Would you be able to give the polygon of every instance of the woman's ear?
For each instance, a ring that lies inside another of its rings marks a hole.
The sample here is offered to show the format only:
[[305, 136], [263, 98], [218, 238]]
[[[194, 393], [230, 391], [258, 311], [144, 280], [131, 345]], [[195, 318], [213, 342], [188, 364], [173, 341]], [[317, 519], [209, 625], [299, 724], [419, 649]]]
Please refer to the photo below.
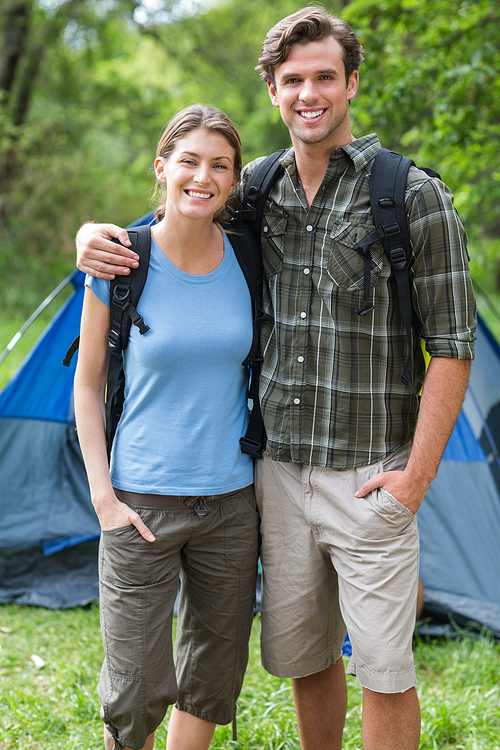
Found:
[[164, 163], [162, 157], [156, 157], [154, 164], [154, 168], [156, 176], [159, 182], [166, 183], [166, 175], [164, 169]]

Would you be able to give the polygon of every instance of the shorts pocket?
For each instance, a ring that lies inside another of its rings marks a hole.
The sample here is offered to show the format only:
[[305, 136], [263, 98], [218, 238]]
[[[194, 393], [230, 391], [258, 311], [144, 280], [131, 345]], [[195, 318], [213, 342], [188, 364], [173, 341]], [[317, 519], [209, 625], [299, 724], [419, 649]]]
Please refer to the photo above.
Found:
[[384, 501], [384, 505], [388, 503], [391, 510], [397, 514], [402, 514], [406, 516], [409, 520], [413, 520], [415, 518], [415, 514], [406, 506], [402, 503], [389, 492], [383, 488], [379, 488], [379, 493], [381, 494]]
[[231, 502], [224, 503], [224, 544], [226, 563], [229, 569], [241, 572], [256, 569], [259, 551], [259, 540], [260, 518], [256, 505], [253, 488], [243, 492]]
[[[134, 525], [130, 524], [124, 527], [102, 532], [100, 543], [100, 578], [114, 583], [119, 586], [136, 587], [147, 585], [153, 582], [155, 578], [154, 560], [156, 556], [155, 542], [148, 542], [142, 537]], [[148, 528], [155, 534], [157, 523], [157, 514], [149, 510], [135, 508]]]
[[410, 528], [413, 528], [416, 522], [414, 514], [388, 492], [381, 488], [377, 488], [364, 498], [370, 507], [370, 511], [365, 517], [364, 522], [366, 526], [365, 532], [370, 539], [387, 540], [406, 533]]

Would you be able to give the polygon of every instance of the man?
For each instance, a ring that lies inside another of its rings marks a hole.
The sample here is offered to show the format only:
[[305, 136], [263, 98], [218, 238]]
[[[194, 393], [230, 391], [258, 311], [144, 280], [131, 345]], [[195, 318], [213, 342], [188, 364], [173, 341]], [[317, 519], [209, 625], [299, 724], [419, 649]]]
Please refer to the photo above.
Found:
[[[356, 243], [374, 229], [369, 200], [370, 167], [380, 144], [374, 134], [357, 139], [351, 134], [349, 107], [357, 92], [362, 49], [348, 25], [313, 6], [283, 19], [266, 36], [258, 66], [292, 139], [293, 149], [283, 157], [284, 172], [270, 192], [262, 227], [262, 250], [267, 282], [266, 304], [274, 319], [264, 325], [261, 400], [269, 451], [255, 468], [262, 520], [262, 559], [264, 575], [261, 637], [263, 666], [278, 677], [291, 677], [302, 750], [336, 750], [341, 747], [346, 707], [346, 688], [341, 650], [347, 624], [353, 652], [348, 669], [363, 685], [363, 746], [365, 750], [417, 750], [419, 742], [420, 716], [411, 646], [417, 596], [419, 544], [415, 515], [435, 474], [464, 397], [473, 353], [475, 308], [463, 231], [446, 187], [413, 167], [410, 171], [405, 200], [413, 251], [410, 272], [413, 302], [428, 353], [432, 356], [420, 399], [423, 363], [417, 346], [411, 386], [401, 384], [401, 376], [408, 354], [405, 331], [390, 265], [381, 246], [373, 246], [369, 291], [371, 310], [359, 316], [365, 292], [362, 258], [356, 253]], [[126, 235], [111, 224], [80, 229], [80, 268], [95, 274], [119, 273], [133, 262], [128, 251], [115, 259], [106, 237]], [[244, 169], [244, 181], [256, 164]]]

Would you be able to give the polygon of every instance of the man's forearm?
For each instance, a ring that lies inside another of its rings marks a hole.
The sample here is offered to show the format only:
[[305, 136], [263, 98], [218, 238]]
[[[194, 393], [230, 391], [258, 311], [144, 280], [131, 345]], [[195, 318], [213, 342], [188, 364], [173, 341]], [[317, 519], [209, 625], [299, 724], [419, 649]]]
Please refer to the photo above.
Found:
[[426, 376], [422, 393], [418, 419], [411, 453], [406, 470], [407, 474], [420, 486], [425, 487], [425, 493], [429, 485], [436, 475], [440, 461], [460, 411], [468, 383], [471, 364], [470, 360], [462, 360], [437, 357], [431, 359]]
[[471, 361], [441, 358], [433, 358], [429, 366], [424, 385], [417, 424], [411, 453], [406, 469], [379, 473], [363, 484], [355, 494], [359, 497], [363, 497], [378, 487], [384, 488], [412, 512], [416, 513], [432, 481], [436, 475], [441, 458], [460, 411], [467, 386]]

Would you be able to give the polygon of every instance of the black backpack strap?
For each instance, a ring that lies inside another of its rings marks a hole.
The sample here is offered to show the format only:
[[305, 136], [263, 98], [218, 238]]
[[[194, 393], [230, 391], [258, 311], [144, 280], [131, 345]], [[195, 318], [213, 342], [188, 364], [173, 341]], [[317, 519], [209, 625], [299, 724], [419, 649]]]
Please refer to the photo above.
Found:
[[259, 234], [265, 202], [271, 189], [282, 170], [280, 160], [289, 149], [281, 149], [266, 157], [259, 163], [250, 176], [244, 189], [242, 209], [236, 211], [234, 216], [231, 221], [235, 228], [242, 223], [249, 223]]
[[64, 366], [69, 367], [73, 356], [78, 349], [79, 345], [80, 336], [78, 335], [73, 342], [67, 351], [62, 363]]
[[247, 282], [252, 302], [253, 330], [252, 342], [250, 350], [242, 365], [248, 368], [249, 384], [247, 394], [252, 403], [249, 424], [245, 435], [239, 440], [242, 452], [251, 455], [254, 459], [260, 457], [265, 446], [266, 438], [259, 403], [259, 381], [262, 358], [260, 354], [260, 324], [265, 317], [262, 308], [262, 284], [263, 274], [260, 242], [255, 233], [246, 226], [238, 227], [237, 233], [234, 228], [229, 236], [236, 257]]
[[[140, 333], [144, 334], [149, 329], [137, 311], [136, 307], [145, 284], [149, 266], [151, 234], [149, 225], [135, 227], [127, 230], [131, 243], [130, 249], [137, 253], [140, 258], [139, 268], [131, 269], [131, 273], [126, 276], [116, 276], [110, 283], [110, 310], [111, 324], [108, 342], [111, 349], [119, 348], [124, 349], [128, 347], [128, 339], [131, 323], [139, 328]], [[118, 244], [117, 240], [112, 240]]]
[[241, 451], [257, 459], [261, 456], [266, 443], [266, 437], [259, 402], [259, 381], [262, 358], [260, 352], [260, 323], [269, 317], [263, 312], [262, 295], [262, 258], [260, 240], [260, 230], [265, 203], [270, 190], [282, 171], [280, 160], [288, 149], [281, 149], [262, 160], [252, 173], [245, 187], [241, 209], [237, 211], [231, 220], [231, 243], [246, 279], [251, 294], [253, 314], [253, 337], [251, 349], [243, 364], [249, 368], [249, 386], [247, 396], [253, 403], [246, 435], [240, 439]]
[[109, 455], [117, 426], [123, 410], [125, 379], [123, 365], [123, 350], [127, 348], [131, 324], [137, 325], [141, 334], [146, 333], [149, 329], [136, 309], [146, 281], [149, 265], [151, 241], [150, 225], [144, 225], [127, 229], [131, 244], [131, 249], [138, 254], [140, 259], [138, 268], [132, 269], [129, 275], [117, 277], [110, 282], [110, 331], [108, 342], [110, 347], [106, 398], [106, 430], [108, 453]]
[[409, 385], [412, 366], [414, 341], [413, 312], [408, 269], [411, 252], [411, 247], [405, 208], [405, 192], [409, 168], [415, 163], [411, 159], [386, 149], [382, 148], [378, 151], [372, 166], [370, 181], [370, 201], [376, 229], [358, 244], [357, 249], [364, 259], [364, 283], [365, 295], [363, 307], [355, 311], [362, 316], [374, 308], [369, 303], [369, 286], [371, 266], [370, 248], [375, 242], [380, 241], [389, 258], [397, 285], [401, 311], [405, 327], [409, 354], [401, 379], [405, 385]]

